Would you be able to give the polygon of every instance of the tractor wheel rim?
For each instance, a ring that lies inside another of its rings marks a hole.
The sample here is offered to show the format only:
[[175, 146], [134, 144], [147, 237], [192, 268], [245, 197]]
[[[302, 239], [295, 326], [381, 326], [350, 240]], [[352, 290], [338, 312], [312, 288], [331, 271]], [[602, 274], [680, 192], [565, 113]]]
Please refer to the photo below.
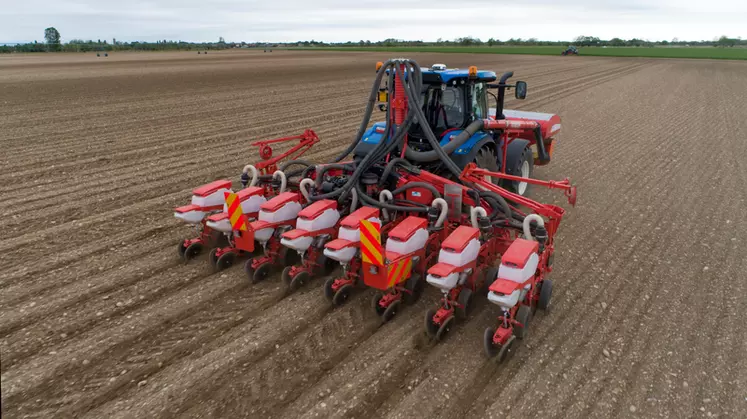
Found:
[[[524, 178], [529, 178], [529, 163], [526, 159], [522, 164], [520, 172], [520, 176]], [[526, 191], [528, 186], [528, 182], [519, 182], [518, 189], [519, 196], [520, 195], [524, 195]]]

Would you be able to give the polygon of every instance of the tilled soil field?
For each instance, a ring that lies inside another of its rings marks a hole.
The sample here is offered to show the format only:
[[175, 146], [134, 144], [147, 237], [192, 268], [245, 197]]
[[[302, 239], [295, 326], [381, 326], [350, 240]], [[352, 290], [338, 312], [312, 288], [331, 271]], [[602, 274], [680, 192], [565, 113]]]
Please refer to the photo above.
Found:
[[240, 266], [213, 275], [204, 256], [185, 265], [176, 256], [177, 242], [193, 233], [171, 215], [173, 207], [186, 204], [194, 187], [225, 176], [236, 180], [243, 165], [259, 158], [247, 143], [315, 129], [323, 141], [306, 157], [321, 162], [342, 151], [354, 137], [374, 75], [374, 62], [388, 58], [385, 54], [275, 52], [268, 54], [252, 52], [143, 54], [18, 56], [0, 57], [0, 259], [0, 348], [2, 352], [2, 405], [4, 417], [262, 417], [452, 418], [513, 417], [747, 417], [747, 219], [742, 215], [747, 205], [747, 62], [470, 55], [413, 55], [424, 66], [435, 62], [514, 72], [530, 84], [527, 101], [509, 100], [509, 108], [559, 113], [564, 124], [552, 164], [536, 169], [536, 178], [571, 178], [580, 192], [577, 206], [570, 209], [559, 192], [535, 190], [535, 198], [569, 208], [558, 235], [553, 309], [533, 318], [528, 335], [510, 361], [497, 366], [483, 356], [482, 331], [495, 322], [496, 307], [485, 302], [443, 342], [433, 345], [423, 338], [423, 314], [440, 295], [434, 288], [383, 326], [370, 309], [370, 290], [357, 294], [343, 307], [331, 309], [319, 280], [288, 296], [277, 275], [258, 285], [249, 285]]

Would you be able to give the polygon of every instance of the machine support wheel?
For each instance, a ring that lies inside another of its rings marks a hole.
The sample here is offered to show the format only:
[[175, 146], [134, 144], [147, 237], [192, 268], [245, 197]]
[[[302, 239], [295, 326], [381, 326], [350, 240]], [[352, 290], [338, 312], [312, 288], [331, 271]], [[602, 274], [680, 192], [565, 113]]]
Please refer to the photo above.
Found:
[[213, 248], [209, 253], [209, 261], [211, 266], [215, 271], [216, 267], [218, 258], [217, 254], [218, 248]]
[[333, 259], [326, 257], [322, 252], [318, 258], [317, 258], [316, 262], [318, 266], [315, 270], [317, 271], [316, 274], [321, 276], [323, 275], [327, 275], [331, 274], [335, 267], [338, 262]]
[[381, 292], [376, 292], [372, 298], [372, 307], [376, 314], [380, 316], [384, 314], [385, 308], [381, 307], [380, 303], [378, 302], [383, 298], [384, 294]]
[[456, 318], [452, 315], [446, 318], [438, 330], [435, 337], [437, 341], [443, 340], [450, 331], [455, 319]]
[[325, 281], [324, 286], [324, 294], [327, 299], [331, 301], [332, 301], [336, 293], [337, 292], [333, 289], [333, 285], [336, 279], [337, 278], [330, 278]]
[[278, 259], [283, 261], [284, 266], [288, 267], [293, 266], [301, 262], [302, 260], [301, 256], [295, 251], [284, 247], [280, 252], [281, 253]]
[[197, 256], [203, 251], [204, 247], [202, 243], [196, 242], [191, 244], [184, 250], [183, 257], [184, 261], [188, 261], [195, 258]]
[[459, 294], [457, 302], [464, 307], [455, 306], [455, 312], [456, 316], [460, 319], [466, 319], [471, 311], [472, 299], [472, 292], [469, 288], [463, 287]]
[[383, 322], [387, 322], [391, 320], [397, 314], [399, 307], [401, 303], [401, 300], [395, 300], [386, 308], [381, 316]]
[[410, 278], [405, 281], [405, 289], [410, 292], [403, 293], [403, 297], [405, 304], [413, 304], [418, 301], [423, 291], [424, 285], [420, 275], [416, 273], [413, 273]]
[[484, 332], [484, 350], [487, 357], [493, 359], [498, 353], [501, 347], [496, 346], [493, 342], [493, 337], [495, 333], [495, 329], [491, 328], [486, 328]]
[[487, 293], [491, 284], [497, 279], [498, 272], [498, 268], [494, 267], [490, 267], [485, 271], [485, 275], [482, 290], [481, 292]]
[[334, 294], [333, 301], [334, 305], [339, 306], [343, 305], [349, 297], [353, 289], [353, 284], [345, 284]]
[[522, 324], [523, 326], [514, 325], [513, 334], [519, 339], [523, 339], [526, 337], [528, 329], [528, 325], [531, 318], [531, 308], [526, 305], [521, 305], [517, 311], [515, 320]]
[[549, 310], [551, 297], [552, 295], [553, 283], [551, 279], [546, 279], [541, 282], [540, 294], [538, 302], [537, 307], [542, 310], [546, 311]]
[[300, 288], [307, 283], [308, 283], [311, 277], [309, 273], [305, 271], [301, 271], [294, 276], [291, 280], [289, 286], [290, 290], [294, 291]]
[[286, 287], [290, 288], [290, 286], [292, 279], [290, 276], [290, 272], [292, 268], [292, 266], [286, 266], [283, 270], [281, 274], [281, 282], [286, 285]]
[[244, 264], [244, 270], [247, 276], [250, 281], [253, 281], [254, 271], [252, 267], [252, 265], [253, 259], [249, 258]]
[[186, 247], [184, 245], [184, 241], [181, 241], [178, 245], [178, 250], [177, 248], [179, 258], [184, 260], [185, 259], [184, 256], [186, 251]]
[[232, 266], [237, 258], [237, 254], [233, 252], [227, 252], [220, 256], [217, 260], [215, 266], [216, 271], [220, 271], [228, 268]]
[[254, 270], [252, 278], [252, 283], [257, 283], [262, 281], [266, 279], [270, 272], [272, 268], [271, 264], [266, 262], [260, 265]]
[[505, 344], [501, 346], [498, 352], [496, 360], [499, 363], [501, 363], [507, 359], [513, 352], [513, 347], [516, 340], [516, 336], [511, 336]]
[[433, 321], [433, 319], [437, 311], [433, 309], [429, 309], [425, 314], [424, 323], [426, 332], [429, 337], [434, 338], [439, 330], [439, 326]]

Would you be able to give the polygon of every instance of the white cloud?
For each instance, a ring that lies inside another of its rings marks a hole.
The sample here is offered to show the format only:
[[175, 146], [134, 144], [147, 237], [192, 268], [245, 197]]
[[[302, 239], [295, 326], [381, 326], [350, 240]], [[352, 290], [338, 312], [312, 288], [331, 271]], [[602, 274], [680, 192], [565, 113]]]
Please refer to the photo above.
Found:
[[691, 40], [712, 39], [721, 35], [747, 37], [747, 2], [741, 0], [681, 1], [607, 0], [571, 0], [475, 1], [431, 0], [427, 2], [405, 2], [401, 0], [287, 0], [281, 1], [201, 0], [142, 0], [124, 1], [102, 0], [0, 0], [0, 36], [0, 42], [41, 39], [45, 27], [54, 26], [61, 32], [64, 41], [75, 38], [91, 39], [215, 41], [221, 36], [230, 41], [279, 41], [315, 40], [332, 41], [380, 40], [388, 38], [431, 40], [471, 36], [483, 39], [536, 38], [546, 40], [569, 40], [579, 35], [589, 35], [607, 39], [614, 37], [657, 40], [677, 38]]

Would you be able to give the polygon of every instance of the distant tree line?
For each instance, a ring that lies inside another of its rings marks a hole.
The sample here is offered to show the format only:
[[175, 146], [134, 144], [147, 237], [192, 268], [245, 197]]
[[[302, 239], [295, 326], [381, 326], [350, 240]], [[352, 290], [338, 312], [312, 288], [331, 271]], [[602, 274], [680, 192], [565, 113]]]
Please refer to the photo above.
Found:
[[192, 43], [183, 41], [163, 40], [152, 42], [142, 42], [138, 41], [128, 42], [119, 41], [115, 38], [110, 41], [101, 39], [93, 40], [73, 39], [65, 43], [60, 43], [60, 34], [53, 26], [44, 30], [45, 43], [34, 42], [14, 45], [0, 45], [0, 53], [27, 52], [86, 52], [137, 51], [159, 51], [182, 50], [219, 50], [223, 49], [256, 46], [260, 45], [241, 42], [226, 42], [222, 36], [217, 42]]
[[361, 40], [356, 42], [352, 41], [341, 43], [327, 43], [313, 40], [286, 43], [244, 42], [226, 42], [222, 36], [217, 42], [191, 43], [191, 42], [167, 40], [152, 42], [124, 42], [113, 39], [110, 43], [106, 40], [91, 40], [73, 39], [65, 43], [60, 43], [60, 34], [53, 26], [44, 30], [45, 43], [30, 43], [0, 46], [0, 53], [25, 52], [50, 52], [57, 51], [68, 52], [121, 51], [217, 50], [230, 48], [275, 47], [317, 47], [332, 46], [369, 47], [429, 46], [559, 46], [572, 44], [581, 47], [643, 47], [666, 46], [701, 46], [726, 47], [747, 46], [747, 41], [740, 38], [729, 38], [725, 36], [709, 41], [685, 41], [675, 38], [670, 41], [651, 41], [634, 38], [627, 40], [616, 38], [605, 40], [592, 36], [578, 36], [572, 41], [544, 41], [533, 38], [526, 39], [514, 38], [503, 40], [492, 38], [484, 41], [479, 38], [465, 37], [449, 40], [439, 39], [433, 42], [418, 40], [411, 41], [391, 38], [380, 41]]
[[469, 37], [457, 38], [453, 40], [444, 40], [440, 38], [434, 42], [401, 40], [392, 38], [375, 42], [361, 40], [357, 42], [350, 41], [343, 43], [326, 43], [311, 41], [305, 41], [296, 43], [300, 46], [366, 46], [385, 47], [408, 46], [561, 46], [570, 44], [588, 47], [592, 46], [599, 47], [607, 46], [614, 47], [642, 47], [665, 46], [709, 46], [724, 47], [747, 46], [747, 41], [740, 38], [729, 38], [725, 36], [712, 40], [686, 41], [675, 38], [670, 41], [651, 41], [635, 38], [627, 40], [616, 38], [605, 40], [591, 36], [579, 36], [570, 41], [545, 41], [534, 38], [523, 39], [519, 38], [511, 38], [507, 40], [501, 40], [493, 38], [484, 41], [479, 38]]

